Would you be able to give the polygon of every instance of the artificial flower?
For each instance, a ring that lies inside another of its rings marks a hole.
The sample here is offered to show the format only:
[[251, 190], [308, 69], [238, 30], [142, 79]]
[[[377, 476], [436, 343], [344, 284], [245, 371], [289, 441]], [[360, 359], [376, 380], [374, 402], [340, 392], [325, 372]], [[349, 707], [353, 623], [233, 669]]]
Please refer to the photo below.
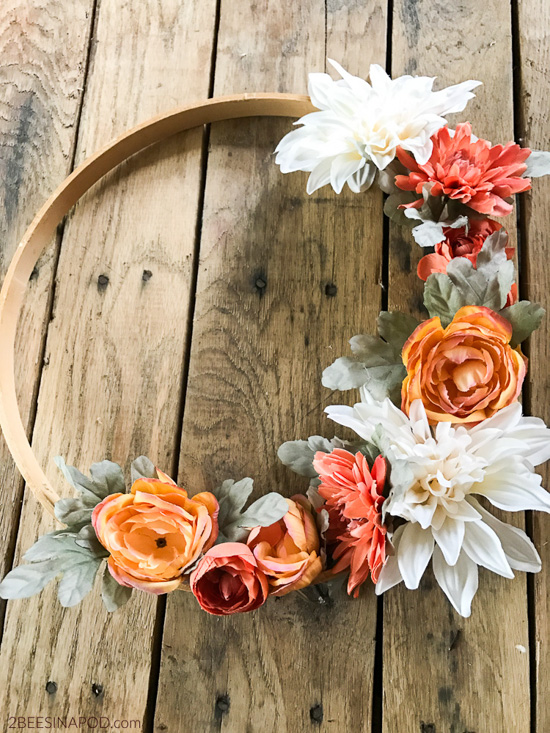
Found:
[[350, 568], [348, 583], [348, 594], [358, 596], [360, 586], [370, 574], [375, 584], [386, 559], [386, 529], [381, 518], [381, 510], [384, 500], [383, 493], [386, 474], [386, 460], [381, 456], [376, 457], [371, 471], [365, 456], [359, 452], [354, 454], [342, 449], [336, 449], [330, 453], [316, 452], [313, 465], [321, 481], [317, 493], [326, 500], [323, 508], [327, 510], [329, 517], [329, 528], [327, 532], [327, 540], [334, 543], [333, 558], [337, 561], [333, 569], [334, 574]]
[[416, 589], [431, 558], [436, 579], [457, 611], [464, 616], [470, 615], [471, 602], [477, 588], [478, 564], [506, 577], [513, 577], [513, 569], [536, 572], [540, 569], [540, 559], [532, 543], [523, 531], [499, 521], [480, 505], [475, 495], [484, 497], [497, 508], [510, 511], [538, 510], [550, 512], [550, 495], [541, 485], [541, 478], [533, 468], [550, 458], [550, 431], [540, 419], [522, 416], [521, 405], [515, 402], [474, 427], [441, 422], [431, 428], [421, 400], [413, 402], [408, 416], [388, 400], [377, 403], [364, 388], [361, 402], [352, 407], [336, 406], [327, 408], [328, 416], [338, 423], [351, 428], [364, 440], [370, 440], [379, 425], [395, 458], [406, 460], [407, 471], [402, 471], [385, 508], [390, 514], [408, 520], [392, 536], [395, 553], [389, 557], [381, 572], [375, 591], [379, 594], [403, 580], [407, 588]]
[[[412, 157], [403, 145], [397, 152], [398, 160], [411, 172], [407, 175], [396, 175], [395, 182], [399, 188], [421, 194], [427, 184], [430, 196], [445, 196], [461, 203], [482, 214], [500, 216], [510, 214], [513, 208], [506, 198], [530, 189], [530, 179], [521, 177], [527, 169], [525, 162], [531, 152], [529, 148], [522, 148], [514, 142], [493, 146], [487, 140], [472, 138], [470, 123], [458, 124], [453, 135], [447, 126], [440, 129], [432, 136], [433, 149], [427, 161]], [[425, 202], [422, 197], [408, 206], [420, 206]]]
[[109, 551], [108, 566], [110, 573], [119, 584], [156, 594], [171, 592], [180, 586], [185, 573], [196, 561], [202, 553], [212, 546], [218, 535], [217, 517], [219, 504], [213, 494], [204, 492], [188, 498], [186, 491], [178, 487], [162, 473], [158, 472], [160, 479], [139, 479], [135, 481], [129, 494], [111, 494], [95, 507], [92, 516], [92, 524], [100, 542]]
[[[424, 282], [433, 272], [446, 273], [447, 266], [454, 258], [463, 257], [467, 259], [475, 266], [477, 262], [477, 257], [482, 248], [485, 241], [490, 235], [503, 228], [498, 222], [488, 219], [471, 219], [466, 226], [454, 228], [448, 227], [443, 227], [444, 240], [435, 245], [435, 253], [423, 256], [418, 265], [417, 274]], [[508, 259], [512, 259], [514, 255], [514, 247], [507, 247], [506, 254]]]
[[296, 123], [303, 126], [286, 135], [276, 149], [276, 160], [284, 174], [300, 170], [310, 172], [307, 190], [309, 194], [329, 183], [338, 194], [346, 182], [354, 193], [366, 189], [372, 184], [377, 169], [384, 170], [395, 157], [398, 146], [413, 153], [418, 161], [426, 164], [432, 152], [431, 135], [446, 123], [445, 115], [463, 110], [473, 95], [470, 91], [481, 83], [471, 80], [437, 91], [432, 91], [434, 78], [405, 76], [392, 80], [381, 67], [375, 64], [370, 66], [370, 83], [345, 71], [340, 65], [329, 59], [332, 65], [343, 78], [335, 82], [327, 73], [309, 74], [309, 92], [312, 103], [318, 110], [303, 117]]
[[323, 563], [319, 553], [320, 549], [319, 536], [309, 501], [302, 495], [297, 495], [287, 500], [289, 507], [287, 514], [280, 520], [266, 527], [256, 527], [250, 533], [247, 543], [255, 556], [259, 569], [267, 576], [271, 595], [282, 596], [291, 591], [300, 589], [310, 585], [323, 569]]
[[269, 587], [266, 575], [259, 569], [257, 561], [251, 549], [244, 543], [222, 543], [209, 550], [202, 558], [190, 576], [190, 587], [201, 607], [210, 614], [220, 616], [255, 610], [266, 601]]
[[416, 328], [403, 347], [402, 358], [408, 374], [402, 384], [402, 410], [408, 414], [412, 403], [419, 398], [423, 402], [429, 421], [434, 423], [439, 421], [473, 423], [483, 420], [518, 399], [526, 372], [527, 361], [519, 348], [511, 348], [512, 327], [509, 321], [486, 307], [478, 306], [464, 306], [457, 312], [449, 325], [444, 329], [438, 316], [423, 322]]

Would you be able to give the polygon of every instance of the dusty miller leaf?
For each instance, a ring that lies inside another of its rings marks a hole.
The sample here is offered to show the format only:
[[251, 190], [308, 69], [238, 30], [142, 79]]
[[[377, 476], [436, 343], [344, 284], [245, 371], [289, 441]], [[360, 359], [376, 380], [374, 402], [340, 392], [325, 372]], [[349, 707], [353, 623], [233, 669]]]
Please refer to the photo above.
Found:
[[511, 344], [512, 348], [517, 346], [527, 339], [534, 330], [538, 329], [545, 314], [545, 309], [540, 305], [526, 301], [520, 301], [502, 310], [500, 314], [511, 323], [513, 330]]
[[145, 456], [140, 456], [131, 463], [131, 478], [132, 484], [137, 480], [144, 478], [157, 478], [157, 473], [156, 468], [152, 461]]
[[72, 563], [64, 572], [58, 587], [58, 599], [63, 607], [71, 607], [80, 603], [93, 587], [95, 577], [101, 563], [101, 560], [89, 554], [81, 556], [80, 561]]
[[317, 474], [313, 466], [313, 460], [316, 452], [320, 451], [328, 453], [332, 452], [334, 446], [330, 441], [320, 436], [312, 436], [307, 440], [287, 441], [280, 446], [278, 450], [278, 456], [282, 463], [298, 474], [310, 478], [315, 478]]
[[396, 312], [382, 312], [378, 320], [379, 337], [368, 334], [355, 336], [349, 341], [354, 357], [341, 357], [323, 371], [322, 384], [331, 389], [345, 390], [356, 388], [365, 387], [375, 399], [382, 400], [389, 396], [396, 403], [400, 402], [400, 393], [402, 382], [407, 374], [401, 358], [401, 353], [404, 343], [419, 323], [410, 316]]
[[54, 460], [57, 466], [61, 471], [68, 482], [78, 493], [91, 499], [95, 498], [97, 503], [113, 493], [125, 493], [125, 488], [124, 477], [121, 467], [110, 461], [104, 461], [94, 464], [90, 470], [91, 476], [87, 477], [74, 467], [67, 465], [62, 457], [58, 456]]
[[0, 597], [4, 599], [18, 599], [30, 597], [38, 593], [52, 580], [60, 574], [63, 564], [63, 560], [59, 558], [55, 558], [38, 562], [28, 565], [23, 565], [16, 568], [9, 572], [0, 584]]
[[424, 290], [424, 303], [430, 317], [439, 316], [444, 327], [449, 324], [458, 310], [465, 305], [474, 305], [485, 306], [497, 312], [504, 307], [514, 279], [514, 266], [512, 261], [507, 259], [506, 253], [507, 235], [501, 230], [489, 236], [485, 241], [482, 249], [478, 255], [476, 267], [466, 258], [458, 257], [449, 262], [446, 273], [433, 273], [428, 277]]
[[130, 599], [132, 592], [132, 588], [120, 585], [112, 576], [106, 566], [103, 574], [102, 583], [102, 589], [101, 593], [103, 602], [108, 612], [112, 613], [125, 604]]
[[526, 161], [527, 169], [523, 175], [529, 178], [540, 177], [545, 176], [550, 174], [550, 152], [532, 150]]
[[280, 520], [288, 512], [288, 503], [281, 495], [273, 492], [260, 498], [243, 511], [245, 505], [253, 489], [253, 481], [250, 477], [239, 481], [227, 480], [217, 489], [213, 492], [217, 499], [220, 507], [218, 519], [221, 541], [239, 542], [245, 540], [250, 530], [257, 526], [268, 526]]

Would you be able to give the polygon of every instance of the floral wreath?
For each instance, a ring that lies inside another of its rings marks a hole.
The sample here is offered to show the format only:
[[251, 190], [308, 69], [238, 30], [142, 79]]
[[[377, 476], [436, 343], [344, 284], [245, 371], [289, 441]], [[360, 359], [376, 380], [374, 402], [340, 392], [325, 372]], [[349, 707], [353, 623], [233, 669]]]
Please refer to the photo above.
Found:
[[[331, 62], [342, 78], [336, 81], [323, 72], [309, 75], [309, 94], [313, 108], [278, 145], [275, 159], [282, 172], [308, 171], [308, 194], [329, 183], [338, 194], [346, 184], [358, 194], [376, 183], [387, 196], [384, 211], [391, 219], [409, 227], [417, 244], [435, 250], [421, 258], [417, 275], [425, 281], [424, 304], [430, 318], [419, 322], [409, 314], [383, 311], [378, 318], [378, 334], [361, 334], [350, 339], [352, 355], [341, 357], [323, 371], [322, 384], [333, 390], [360, 389], [360, 403], [327, 407], [328, 418], [356, 433], [355, 441], [316, 436], [284, 443], [277, 452], [281, 462], [310, 481], [308, 491], [288, 499], [273, 491], [246, 507], [253, 488], [253, 479], [225, 480], [217, 490], [190, 495], [143, 455], [132, 463], [130, 491], [121, 468], [108, 460], [92, 465], [89, 477], [57, 457], [55, 462], [76, 494], [60, 500], [44, 483], [40, 501], [50, 502], [63, 528], [42, 536], [23, 556], [27, 563], [10, 571], [0, 585], [1, 598], [27, 598], [61, 575], [57, 594], [63, 607], [78, 604], [93, 587], [96, 574], [106, 559], [101, 593], [108, 612], [121, 607], [135, 589], [158, 595], [182, 589], [191, 591], [204, 611], [217, 615], [251, 611], [263, 605], [269, 596], [281, 596], [346, 574], [348, 594], [356, 597], [369, 576], [378, 595], [399, 583], [416, 590], [431, 559], [436, 580], [459, 615], [469, 616], [478, 584], [478, 565], [511, 579], [516, 571], [539, 572], [542, 563], [533, 543], [523, 531], [498, 519], [489, 509], [550, 511], [550, 498], [534, 468], [550, 458], [550, 431], [539, 418], [523, 416], [519, 399], [528, 364], [520, 345], [540, 324], [545, 310], [519, 298], [512, 249], [504, 227], [492, 218], [512, 214], [512, 195], [530, 190], [532, 177], [550, 174], [550, 153], [523, 148], [513, 142], [494, 145], [473, 135], [469, 122], [450, 130], [444, 116], [463, 111], [479, 82], [471, 80], [434, 92], [432, 78], [405, 76], [392, 80], [379, 65], [370, 66], [369, 83]], [[1, 394], [0, 415], [6, 438], [25, 477], [31, 476], [29, 444], [19, 451], [10, 415], [13, 405]], [[287, 95], [287, 108], [275, 106], [276, 95], [246, 95], [238, 100], [254, 114], [288, 114], [292, 98], [302, 112], [308, 101]], [[158, 138], [170, 133], [170, 115], [133, 131], [142, 147], [154, 140], [147, 132], [154, 127]], [[117, 149], [123, 159], [125, 136], [86, 164], [96, 180], [107, 170], [105, 153]], [[67, 185], [46, 205], [35, 228], [54, 214]], [[0, 301], [5, 323], [13, 277], [8, 273]], [[212, 99], [208, 121], [226, 118], [216, 111], [221, 102]], [[204, 123], [189, 110], [188, 127]], [[19, 260], [36, 231], [23, 240]], [[68, 183], [78, 190], [79, 172]]]

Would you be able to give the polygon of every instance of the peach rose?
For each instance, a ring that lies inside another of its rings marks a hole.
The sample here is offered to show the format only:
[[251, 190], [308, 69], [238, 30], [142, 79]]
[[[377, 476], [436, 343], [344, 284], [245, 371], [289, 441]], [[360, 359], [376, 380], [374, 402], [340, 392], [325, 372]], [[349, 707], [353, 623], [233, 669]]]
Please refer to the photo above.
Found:
[[309, 585], [322, 570], [323, 564], [319, 553], [320, 545], [318, 532], [309, 502], [305, 496], [298, 495], [287, 500], [290, 509], [281, 520], [267, 527], [258, 527], [252, 530], [247, 541], [248, 546], [252, 549], [260, 569], [267, 576], [271, 595], [281, 596]]
[[92, 524], [101, 543], [111, 553], [108, 562], [109, 572], [119, 584], [159, 595], [175, 590], [181, 583], [185, 572], [216, 540], [218, 533], [217, 519], [218, 503], [213, 494], [204, 492], [188, 498], [186, 491], [177, 487], [165, 474], [159, 473], [160, 479], [140, 479], [134, 482], [129, 494], [111, 494], [95, 507], [92, 517]]
[[190, 587], [201, 607], [210, 614], [221, 616], [235, 613], [252, 611], [265, 603], [268, 593], [268, 581], [265, 575], [259, 568], [253, 553], [245, 543], [222, 543], [209, 550], [200, 561], [197, 567], [190, 575]]
[[408, 415], [412, 401], [421, 399], [431, 424], [442, 421], [458, 423], [478, 423], [518, 399], [526, 372], [527, 362], [519, 347], [513, 350], [509, 344], [512, 334], [512, 326], [507, 320], [486, 307], [466, 306], [458, 311], [445, 330], [437, 317], [424, 322], [414, 331], [403, 348], [402, 357], [408, 374], [402, 385], [402, 408]]

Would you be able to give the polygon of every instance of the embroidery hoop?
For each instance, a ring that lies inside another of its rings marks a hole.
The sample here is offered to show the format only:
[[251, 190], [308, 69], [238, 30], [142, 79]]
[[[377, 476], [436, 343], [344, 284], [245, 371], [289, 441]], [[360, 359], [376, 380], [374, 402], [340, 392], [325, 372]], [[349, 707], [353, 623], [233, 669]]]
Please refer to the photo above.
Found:
[[245, 94], [213, 98], [207, 101], [181, 107], [152, 118], [130, 129], [89, 157], [72, 172], [45, 203], [25, 233], [12, 259], [0, 293], [0, 342], [4, 350], [0, 362], [0, 426], [13, 459], [32, 493], [48, 513], [54, 516], [54, 506], [59, 497], [51, 485], [40, 465], [28, 440], [18, 406], [15, 382], [15, 342], [18, 322], [27, 284], [38, 259], [54, 235], [58, 225], [76, 203], [94, 184], [128, 158], [150, 146], [183, 131], [215, 122], [250, 117], [300, 117], [314, 110], [308, 96], [276, 93]]

